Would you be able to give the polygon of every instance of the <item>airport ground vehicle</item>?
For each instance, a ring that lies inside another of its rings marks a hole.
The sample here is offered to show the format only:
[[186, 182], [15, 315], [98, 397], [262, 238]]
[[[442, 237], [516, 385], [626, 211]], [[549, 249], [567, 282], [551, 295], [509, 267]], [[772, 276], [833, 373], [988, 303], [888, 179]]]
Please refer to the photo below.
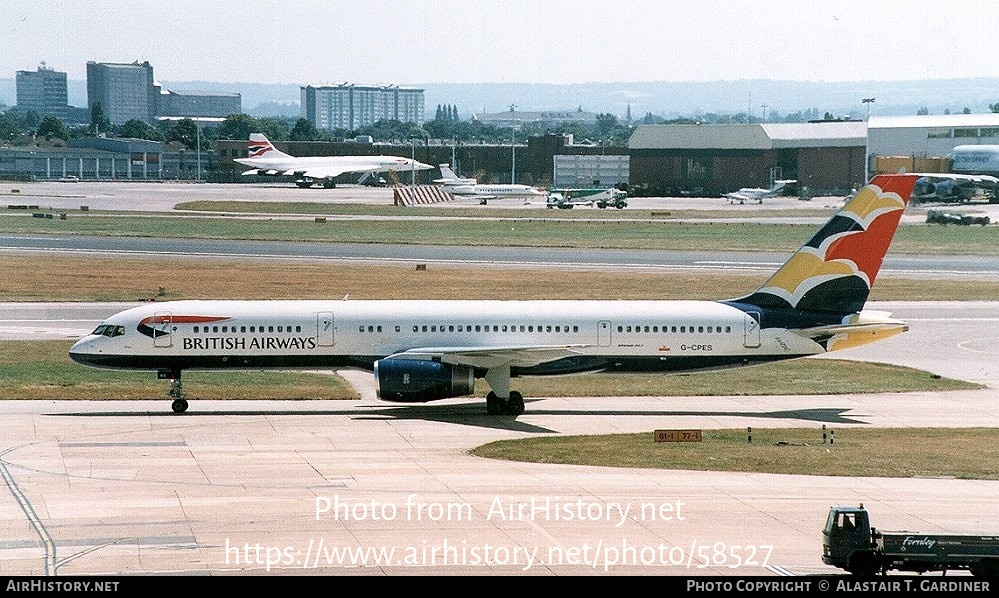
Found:
[[592, 188], [590, 189], [553, 189], [548, 193], [547, 202], [547, 208], [571, 209], [576, 205], [595, 206], [601, 209], [612, 207], [619, 209], [627, 208], [627, 194], [623, 191], [612, 188]]
[[991, 223], [988, 215], [982, 214], [966, 214], [946, 212], [940, 210], [932, 209], [927, 212], [926, 222], [940, 224], [955, 224], [968, 226], [973, 225], [980, 225], [985, 226]]
[[858, 507], [831, 507], [823, 533], [823, 563], [841, 568], [858, 575], [871, 575], [893, 570], [923, 573], [929, 571], [969, 570], [975, 575], [999, 576], [999, 534], [979, 535], [927, 534], [905, 532], [885, 532], [871, 527], [868, 513], [862, 505]]

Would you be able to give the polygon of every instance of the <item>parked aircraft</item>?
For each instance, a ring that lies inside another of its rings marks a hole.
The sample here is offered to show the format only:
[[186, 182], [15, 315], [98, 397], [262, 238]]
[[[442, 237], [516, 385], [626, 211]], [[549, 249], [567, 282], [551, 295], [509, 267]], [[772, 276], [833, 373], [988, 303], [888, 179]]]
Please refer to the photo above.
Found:
[[460, 185], [477, 185], [477, 179], [473, 178], [463, 178], [458, 176], [451, 168], [450, 164], [440, 164], [439, 168], [441, 172], [442, 178], [434, 180], [434, 183], [445, 185], [459, 186]]
[[145, 305], [114, 314], [69, 350], [72, 360], [93, 367], [158, 371], [159, 378], [172, 380], [170, 392], [175, 413], [189, 408], [180, 382], [184, 369], [256, 369], [365, 368], [373, 372], [382, 401], [424, 402], [472, 394], [474, 381], [482, 377], [491, 389], [486, 398], [487, 413], [519, 415], [525, 410], [523, 395], [511, 388], [511, 379], [521, 376], [573, 374], [598, 371], [672, 373], [745, 366], [802, 357], [873, 342], [906, 331], [907, 325], [885, 313], [863, 308], [917, 178], [912, 175], [878, 175], [754, 292], [734, 299], [718, 301], [355, 300], [301, 301], [180, 301]]
[[547, 196], [544, 192], [527, 185], [515, 184], [479, 184], [475, 178], [460, 178], [451, 170], [450, 165], [442, 164], [440, 167], [443, 178], [433, 181], [442, 185], [443, 190], [453, 195], [458, 196], [479, 199], [481, 204], [485, 205], [489, 199], [508, 198], [539, 198]]
[[797, 180], [776, 180], [772, 186], [766, 189], [760, 188], [742, 188], [735, 192], [724, 194], [730, 203], [736, 203], [743, 204], [747, 201], [755, 201], [762, 205], [764, 198], [773, 197], [781, 194], [781, 193], [788, 184], [795, 183]]
[[984, 175], [949, 173], [927, 173], [920, 174], [913, 193], [914, 201], [925, 202], [964, 203], [969, 201], [977, 195], [980, 189], [988, 194], [991, 202], [999, 188], [999, 178], [989, 175]]
[[234, 160], [236, 162], [254, 168], [241, 174], [246, 175], [279, 176], [295, 176], [298, 187], [307, 188], [318, 183], [327, 188], [335, 187], [334, 178], [347, 172], [364, 173], [371, 173], [393, 171], [410, 172], [414, 170], [426, 170], [434, 167], [411, 159], [397, 156], [349, 156], [295, 157], [277, 150], [263, 134], [255, 133], [250, 135], [248, 146], [248, 157]]

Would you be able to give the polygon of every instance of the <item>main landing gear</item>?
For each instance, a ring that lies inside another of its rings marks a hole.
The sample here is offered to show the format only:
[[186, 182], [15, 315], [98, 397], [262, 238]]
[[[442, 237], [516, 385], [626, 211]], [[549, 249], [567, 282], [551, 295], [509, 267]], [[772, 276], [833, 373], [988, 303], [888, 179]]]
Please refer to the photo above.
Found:
[[523, 397], [518, 391], [511, 391], [508, 399], [504, 399], [496, 395], [496, 392], [489, 392], [486, 398], [487, 404], [487, 413], [490, 415], [499, 415], [506, 414], [516, 416], [522, 415], [525, 410], [525, 405]]
[[173, 401], [171, 406], [173, 413], [185, 413], [189, 405], [183, 390], [180, 370], [159, 370], [157, 376], [160, 379], [167, 379], [171, 380], [171, 386], [168, 395]]
[[525, 404], [522, 394], [516, 391], [510, 391], [509, 387], [510, 381], [510, 365], [489, 368], [484, 378], [493, 390], [487, 394], [487, 414], [492, 415], [499, 415], [506, 414], [514, 416], [522, 415], [525, 411]]

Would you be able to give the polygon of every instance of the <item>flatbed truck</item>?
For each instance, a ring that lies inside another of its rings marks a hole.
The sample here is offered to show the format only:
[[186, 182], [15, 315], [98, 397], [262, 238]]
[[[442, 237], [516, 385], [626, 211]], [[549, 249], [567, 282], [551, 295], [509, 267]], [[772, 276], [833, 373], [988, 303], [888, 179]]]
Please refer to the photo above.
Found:
[[884, 574], [891, 570], [921, 573], [931, 571], [968, 570], [974, 575], [999, 576], [999, 534], [977, 535], [930, 534], [906, 532], [887, 532], [871, 527], [869, 515], [862, 504], [858, 507], [831, 507], [823, 533], [823, 562], [846, 570], [855, 575]]

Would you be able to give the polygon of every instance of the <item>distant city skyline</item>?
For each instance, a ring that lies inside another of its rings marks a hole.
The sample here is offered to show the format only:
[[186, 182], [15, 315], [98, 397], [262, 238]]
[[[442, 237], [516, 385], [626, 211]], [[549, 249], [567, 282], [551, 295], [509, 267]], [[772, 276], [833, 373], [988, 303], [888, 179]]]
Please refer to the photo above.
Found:
[[369, 84], [490, 83], [544, 83], [567, 84], [640, 81], [708, 81], [761, 79], [827, 82], [877, 80], [882, 81], [999, 76], [994, 43], [986, 33], [999, 27], [999, 4], [977, 0], [942, 4], [919, 0], [904, 2], [833, 1], [821, 5], [791, 1], [735, 0], [597, 2], [593, 0], [469, 0], [458, 4], [423, 0], [342, 0], [334, 3], [297, 1], [250, 6], [244, 2], [177, 0], [166, 5], [88, 0], [66, 3], [8, 0], [3, 17], [6, 52], [0, 53], [0, 77], [13, 77], [17, 70], [33, 70], [42, 62], [76, 80], [86, 78], [86, 61], [119, 62], [148, 61], [155, 65], [157, 78], [176, 81], [250, 82], [313, 85], [341, 82]]

